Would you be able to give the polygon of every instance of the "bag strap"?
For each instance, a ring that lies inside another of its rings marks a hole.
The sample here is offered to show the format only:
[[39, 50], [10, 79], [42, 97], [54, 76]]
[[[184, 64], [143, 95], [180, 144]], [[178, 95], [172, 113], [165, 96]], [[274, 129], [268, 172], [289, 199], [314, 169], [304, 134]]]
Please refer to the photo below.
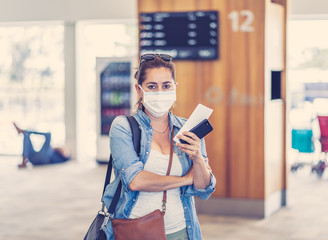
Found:
[[[173, 140], [174, 130], [174, 126], [171, 133], [170, 148], [170, 155], [168, 167], [166, 175], [170, 175], [171, 168], [172, 164], [173, 156]], [[165, 215], [166, 209], [167, 197], [167, 193], [166, 189], [163, 193], [162, 207], [162, 211]]]
[[112, 164], [113, 158], [112, 160], [112, 156], [110, 153], [110, 157], [107, 165], [106, 177], [103, 189], [101, 200], [102, 200], [106, 187], [109, 183], [110, 181], [112, 169]]
[[[130, 125], [131, 130], [134, 149], [138, 155], [139, 157], [140, 153], [140, 147], [141, 131], [139, 127], [139, 125], [135, 118], [131, 116], [126, 116], [127, 119]], [[107, 186], [110, 182], [112, 170], [112, 166], [113, 160], [112, 156], [110, 153], [109, 163], [108, 161], [106, 176], [101, 200], [102, 200], [105, 190]], [[118, 186], [118, 188], [122, 188], [120, 187]]]
[[135, 152], [136, 152], [139, 157], [140, 155], [140, 145], [141, 135], [141, 131], [139, 127], [139, 125], [135, 118], [131, 116], [126, 116], [129, 122], [132, 134], [132, 138]]

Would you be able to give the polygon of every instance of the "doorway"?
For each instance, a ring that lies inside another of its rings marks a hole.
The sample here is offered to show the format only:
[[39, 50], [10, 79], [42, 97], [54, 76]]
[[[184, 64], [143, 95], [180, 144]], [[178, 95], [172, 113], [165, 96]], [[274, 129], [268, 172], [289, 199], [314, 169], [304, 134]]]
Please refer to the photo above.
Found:
[[292, 19], [288, 21], [287, 56], [288, 60], [287, 83], [287, 117], [286, 121], [287, 137], [287, 161], [289, 169], [294, 173], [309, 175], [313, 174], [320, 178], [328, 176], [328, 171], [318, 172], [315, 168], [324, 157], [321, 152], [320, 131], [318, 120], [318, 116], [323, 115], [328, 115], [328, 34], [326, 30], [328, 27], [328, 20], [314, 20], [308, 19], [300, 20]]

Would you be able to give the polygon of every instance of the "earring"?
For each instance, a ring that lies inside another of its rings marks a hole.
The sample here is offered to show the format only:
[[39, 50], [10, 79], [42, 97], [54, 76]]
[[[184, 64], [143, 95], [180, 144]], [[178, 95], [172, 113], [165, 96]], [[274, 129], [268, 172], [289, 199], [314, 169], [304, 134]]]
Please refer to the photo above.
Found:
[[140, 97], [138, 101], [138, 109], [142, 109], [143, 104], [142, 103], [142, 98]]

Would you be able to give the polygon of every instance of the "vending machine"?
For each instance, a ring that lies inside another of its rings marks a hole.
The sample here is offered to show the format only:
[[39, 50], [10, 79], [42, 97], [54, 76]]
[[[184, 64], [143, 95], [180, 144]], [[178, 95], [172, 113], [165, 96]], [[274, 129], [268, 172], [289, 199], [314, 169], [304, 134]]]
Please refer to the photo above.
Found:
[[96, 61], [97, 83], [97, 125], [96, 123], [97, 131], [97, 154], [96, 159], [98, 163], [107, 163], [110, 155], [109, 142], [109, 131], [112, 123], [116, 116], [123, 115], [130, 115], [131, 111], [131, 107], [135, 101], [131, 90], [134, 84], [133, 80], [132, 65], [132, 58], [97, 58]]

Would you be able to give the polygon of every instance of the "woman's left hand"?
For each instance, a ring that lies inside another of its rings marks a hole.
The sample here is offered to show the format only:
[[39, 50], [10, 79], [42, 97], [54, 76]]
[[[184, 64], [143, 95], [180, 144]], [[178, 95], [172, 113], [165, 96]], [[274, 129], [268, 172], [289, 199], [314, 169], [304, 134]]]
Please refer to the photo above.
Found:
[[190, 144], [177, 143], [176, 145], [180, 148], [179, 149], [189, 155], [189, 158], [193, 161], [202, 160], [203, 158], [201, 152], [201, 141], [194, 133], [185, 131], [180, 135], [177, 136], [178, 138], [185, 141]]
[[196, 188], [200, 189], [204, 189], [209, 185], [211, 180], [210, 169], [208, 165], [202, 155], [201, 150], [201, 141], [194, 133], [190, 132], [183, 132], [182, 135], [176, 136], [180, 139], [185, 141], [190, 144], [177, 143], [176, 145], [180, 148], [179, 149], [189, 155], [189, 157], [193, 162], [193, 183]]

